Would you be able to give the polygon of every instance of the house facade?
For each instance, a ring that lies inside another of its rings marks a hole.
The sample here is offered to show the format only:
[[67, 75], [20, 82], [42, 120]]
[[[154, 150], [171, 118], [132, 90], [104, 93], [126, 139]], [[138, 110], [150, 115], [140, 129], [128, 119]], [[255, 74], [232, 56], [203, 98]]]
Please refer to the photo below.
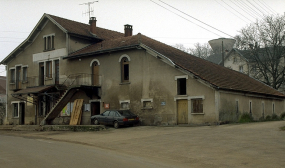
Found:
[[95, 18], [90, 18], [89, 25], [47, 14], [44, 14], [27, 39], [6, 57], [1, 63], [7, 66], [7, 107], [5, 119], [5, 124], [69, 124], [70, 116], [73, 108], [73, 102], [77, 99], [83, 99], [82, 124], [91, 124], [90, 116], [101, 113], [108, 109], [130, 109], [133, 113], [138, 114], [142, 125], [208, 124], [217, 123], [221, 121], [236, 121], [242, 113], [248, 112], [256, 119], [275, 113], [279, 115], [285, 110], [284, 101], [285, 95], [245, 75], [193, 56], [141, 34], [132, 35], [132, 25], [124, 25], [124, 33], [117, 32], [97, 27]]

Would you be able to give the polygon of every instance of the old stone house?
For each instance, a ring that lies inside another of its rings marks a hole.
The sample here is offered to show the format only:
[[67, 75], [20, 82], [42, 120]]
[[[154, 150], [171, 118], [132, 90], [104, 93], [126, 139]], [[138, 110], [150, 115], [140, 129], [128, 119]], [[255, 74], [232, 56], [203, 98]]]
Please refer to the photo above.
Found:
[[11, 52], [1, 63], [7, 66], [7, 95], [8, 99], [5, 124], [68, 124], [74, 100], [79, 99], [84, 99], [82, 124], [90, 124], [90, 116], [101, 113], [108, 109], [129, 109], [140, 116], [142, 125], [161, 125], [217, 123], [221, 121], [236, 121], [242, 112], [248, 112], [256, 119], [275, 113], [279, 115], [285, 110], [284, 101], [285, 96], [277, 91], [244, 74], [228, 69], [191, 55], [148, 37], [140, 33], [133, 35], [132, 30], [132, 25], [124, 25], [124, 33], [117, 32], [97, 27], [95, 17], [90, 18], [89, 25], [47, 14], [44, 14], [27, 39]]

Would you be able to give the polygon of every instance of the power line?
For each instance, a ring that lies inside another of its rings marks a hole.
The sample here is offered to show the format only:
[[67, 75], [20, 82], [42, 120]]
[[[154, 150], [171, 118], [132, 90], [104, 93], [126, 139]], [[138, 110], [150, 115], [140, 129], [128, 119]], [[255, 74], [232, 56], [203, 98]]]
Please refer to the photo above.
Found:
[[259, 13], [255, 13], [257, 12], [255, 11], [249, 7], [245, 2], [245, 4], [241, 1], [234, 1], [236, 2], [242, 6], [244, 8], [246, 8], [244, 9], [251, 13], [250, 15], [253, 17], [254, 17], [255, 20], [257, 18], [261, 16], [257, 14]]
[[251, 5], [255, 8], [263, 15], [266, 15], [254, 5], [249, 1], [247, 0]]
[[227, 8], [223, 6], [225, 5], [223, 5], [216, 0], [215, 1], [224, 8], [237, 17], [247, 23], [249, 23], [234, 13], [230, 10]]
[[[247, 11], [242, 7], [240, 7], [240, 5], [235, 3], [234, 1], [230, 0], [231, 2], [243, 11], [252, 17], [255, 18], [257, 16], [252, 16], [252, 13], [250, 13]], [[237, 0], [236, 2], [238, 2]]]
[[253, 12], [253, 13], [259, 17], [262, 17], [262, 15], [261, 15], [253, 8], [244, 1], [240, 1], [240, 3], [244, 4], [244, 7], [245, 5], [248, 9], [249, 7], [249, 10]]
[[252, 22], [252, 21], [242, 14], [236, 10], [232, 7], [222, 0], [223, 4], [224, 3], [236, 12], [240, 14], [242, 16], [247, 19], [251, 22]]
[[258, 0], [260, 2], [273, 13], [277, 14], [278, 13], [271, 8], [271, 7], [261, 0], [262, 1]]
[[161, 2], [174, 9], [192, 18], [197, 21], [206, 25], [212, 28], [213, 29], [214, 29], [222, 33], [231, 37], [234, 37], [230, 35], [212, 26], [211, 26], [208, 24], [199, 20], [200, 19], [197, 19], [182, 11], [166, 3], [161, 0], [158, 0]]
[[255, 0], [253, 0], [255, 3], [256, 4], [263, 10], [265, 11], [269, 14], [273, 13], [269, 11], [269, 13], [267, 10], [267, 8], [263, 8], [258, 2], [255, 2]]
[[172, 11], [157, 3], [152, 0], [149, 0], [161, 7], [171, 12], [172, 13], [173, 13], [178, 16], [196, 25], [214, 34], [220, 37], [221, 36], [217, 34], [201, 26], [197, 24], [182, 16], [176, 13], [175, 13]]
[[28, 32], [24, 32], [12, 31], [0, 31], [1, 32], [14, 33], [30, 33]]

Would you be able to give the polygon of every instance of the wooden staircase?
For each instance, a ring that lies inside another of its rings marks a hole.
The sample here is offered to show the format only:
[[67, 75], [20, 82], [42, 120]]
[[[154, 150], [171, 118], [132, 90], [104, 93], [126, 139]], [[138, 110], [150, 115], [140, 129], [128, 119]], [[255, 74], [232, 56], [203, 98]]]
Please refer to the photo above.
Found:
[[40, 125], [43, 125], [50, 124], [50, 122], [56, 118], [60, 113], [61, 111], [66, 105], [69, 101], [72, 96], [76, 93], [77, 89], [75, 88], [70, 88], [68, 89], [67, 89], [61, 97], [53, 107], [50, 111], [41, 122]]

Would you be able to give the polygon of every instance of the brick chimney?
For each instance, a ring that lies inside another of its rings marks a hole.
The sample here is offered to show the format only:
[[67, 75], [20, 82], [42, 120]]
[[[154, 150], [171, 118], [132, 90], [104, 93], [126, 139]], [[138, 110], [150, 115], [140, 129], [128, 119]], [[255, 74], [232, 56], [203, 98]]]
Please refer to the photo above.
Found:
[[90, 31], [92, 34], [96, 34], [96, 20], [97, 22], [96, 17], [90, 17], [89, 23], [90, 25]]
[[124, 24], [125, 37], [132, 36], [132, 32], [133, 28], [132, 30], [132, 25], [130, 25], [126, 24], [125, 26]]

